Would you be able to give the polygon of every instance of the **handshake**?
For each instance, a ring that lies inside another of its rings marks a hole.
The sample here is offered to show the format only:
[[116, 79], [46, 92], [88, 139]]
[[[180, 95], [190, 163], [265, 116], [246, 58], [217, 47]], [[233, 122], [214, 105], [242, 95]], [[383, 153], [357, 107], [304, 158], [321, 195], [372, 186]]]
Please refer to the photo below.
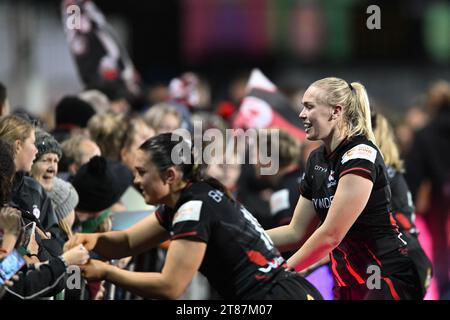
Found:
[[89, 252], [95, 248], [99, 234], [76, 234], [68, 240], [64, 246], [64, 253], [62, 256], [67, 265], [77, 265], [80, 267], [83, 277], [88, 281], [98, 281], [106, 279], [107, 272], [111, 266], [107, 263], [96, 259], [90, 259]]
[[62, 258], [65, 263], [67, 266], [76, 265], [83, 265], [89, 262], [89, 251], [81, 244], [78, 245], [68, 250], [66, 251], [65, 249], [63, 255], [62, 253]]
[[89, 251], [93, 250], [96, 244], [97, 240], [97, 234], [75, 234], [65, 243], [64, 248], [64, 252], [63, 257], [67, 265], [83, 265], [89, 262]]

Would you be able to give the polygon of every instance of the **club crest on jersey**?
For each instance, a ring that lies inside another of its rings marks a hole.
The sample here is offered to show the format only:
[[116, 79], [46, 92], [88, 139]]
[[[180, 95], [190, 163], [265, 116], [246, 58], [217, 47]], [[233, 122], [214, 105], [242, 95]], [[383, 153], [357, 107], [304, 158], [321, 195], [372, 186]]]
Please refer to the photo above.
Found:
[[336, 185], [337, 182], [336, 181], [334, 175], [334, 171], [332, 170], [331, 169], [330, 174], [328, 178], [327, 188], [331, 188], [331, 187]]
[[33, 209], [32, 212], [34, 216], [38, 219], [39, 219], [41, 213], [39, 207], [38, 209], [37, 205], [33, 205]]

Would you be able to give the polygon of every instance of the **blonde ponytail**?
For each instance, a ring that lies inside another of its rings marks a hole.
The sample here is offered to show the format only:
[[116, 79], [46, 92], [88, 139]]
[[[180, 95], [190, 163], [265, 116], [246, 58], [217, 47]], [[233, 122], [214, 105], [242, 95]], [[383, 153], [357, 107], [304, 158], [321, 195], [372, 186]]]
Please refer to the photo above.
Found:
[[60, 219], [58, 222], [60, 229], [63, 230], [70, 240], [72, 238], [73, 234], [73, 233], [70, 226], [67, 221], [63, 218], [64, 219]]
[[349, 137], [358, 135], [362, 135], [375, 144], [375, 138], [372, 130], [371, 121], [371, 116], [369, 100], [365, 88], [361, 83], [357, 82], [348, 83], [342, 79], [333, 77], [329, 77], [316, 81], [311, 85], [324, 90], [324, 102], [330, 106], [335, 106], [339, 105], [343, 107], [343, 121], [344, 129]]
[[357, 115], [357, 119], [351, 122], [354, 124], [349, 133], [349, 136], [360, 134], [364, 135], [367, 139], [371, 141], [375, 144], [377, 142], [372, 129], [370, 104], [368, 96], [364, 86], [358, 82], [352, 82], [351, 86], [353, 89], [355, 97], [353, 99], [352, 107]]
[[377, 142], [377, 145], [383, 157], [386, 164], [392, 167], [399, 172], [404, 172], [404, 164], [400, 157], [400, 153], [398, 148], [395, 142], [395, 138], [393, 130], [387, 119], [382, 115], [377, 113], [373, 117], [374, 121], [373, 125], [374, 129], [373, 131]]

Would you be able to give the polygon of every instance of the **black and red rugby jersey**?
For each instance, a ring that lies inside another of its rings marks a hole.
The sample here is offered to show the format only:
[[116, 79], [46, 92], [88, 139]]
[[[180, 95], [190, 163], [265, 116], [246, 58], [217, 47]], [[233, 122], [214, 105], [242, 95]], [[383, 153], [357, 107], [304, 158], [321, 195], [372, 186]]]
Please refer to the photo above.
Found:
[[207, 249], [202, 263], [199, 270], [209, 281], [212, 287], [225, 299], [250, 299], [263, 296], [265, 291], [270, 289], [278, 276], [287, 271], [286, 263], [268, 235], [249, 211], [206, 182], [198, 182], [190, 185], [182, 191], [179, 201], [173, 209], [166, 207], [160, 207], [155, 213], [160, 224], [169, 231], [172, 240], [181, 239], [190, 239], [207, 243]]
[[396, 272], [405, 268], [405, 264], [410, 263], [405, 248], [406, 244], [392, 216], [390, 203], [391, 193], [386, 168], [382, 157], [377, 147], [363, 136], [356, 136], [350, 139], [343, 140], [334, 151], [328, 155], [324, 146], [317, 149], [310, 155], [300, 187], [301, 195], [313, 202], [314, 207], [323, 223], [331, 206], [340, 178], [347, 174], [355, 174], [371, 180], [373, 184], [373, 188], [366, 206], [337, 248], [334, 249], [330, 255], [334, 277], [338, 286], [348, 286], [358, 284], [364, 284], [371, 273], [367, 271], [369, 266], [379, 266], [384, 277]]

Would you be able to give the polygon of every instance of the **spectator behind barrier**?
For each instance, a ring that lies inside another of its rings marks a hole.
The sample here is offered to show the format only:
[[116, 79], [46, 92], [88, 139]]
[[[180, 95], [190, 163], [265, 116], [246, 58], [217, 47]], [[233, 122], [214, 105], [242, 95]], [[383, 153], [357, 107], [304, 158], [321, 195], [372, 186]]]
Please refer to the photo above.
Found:
[[70, 181], [82, 165], [88, 162], [92, 157], [101, 155], [101, 150], [95, 142], [89, 138], [81, 134], [76, 134], [61, 144], [63, 155], [60, 165], [60, 169], [62, 173], [62, 178]]
[[55, 108], [55, 128], [52, 134], [57, 141], [61, 142], [69, 138], [73, 132], [78, 131], [84, 132], [90, 118], [95, 115], [95, 110], [89, 103], [75, 96], [64, 96], [58, 103]]

